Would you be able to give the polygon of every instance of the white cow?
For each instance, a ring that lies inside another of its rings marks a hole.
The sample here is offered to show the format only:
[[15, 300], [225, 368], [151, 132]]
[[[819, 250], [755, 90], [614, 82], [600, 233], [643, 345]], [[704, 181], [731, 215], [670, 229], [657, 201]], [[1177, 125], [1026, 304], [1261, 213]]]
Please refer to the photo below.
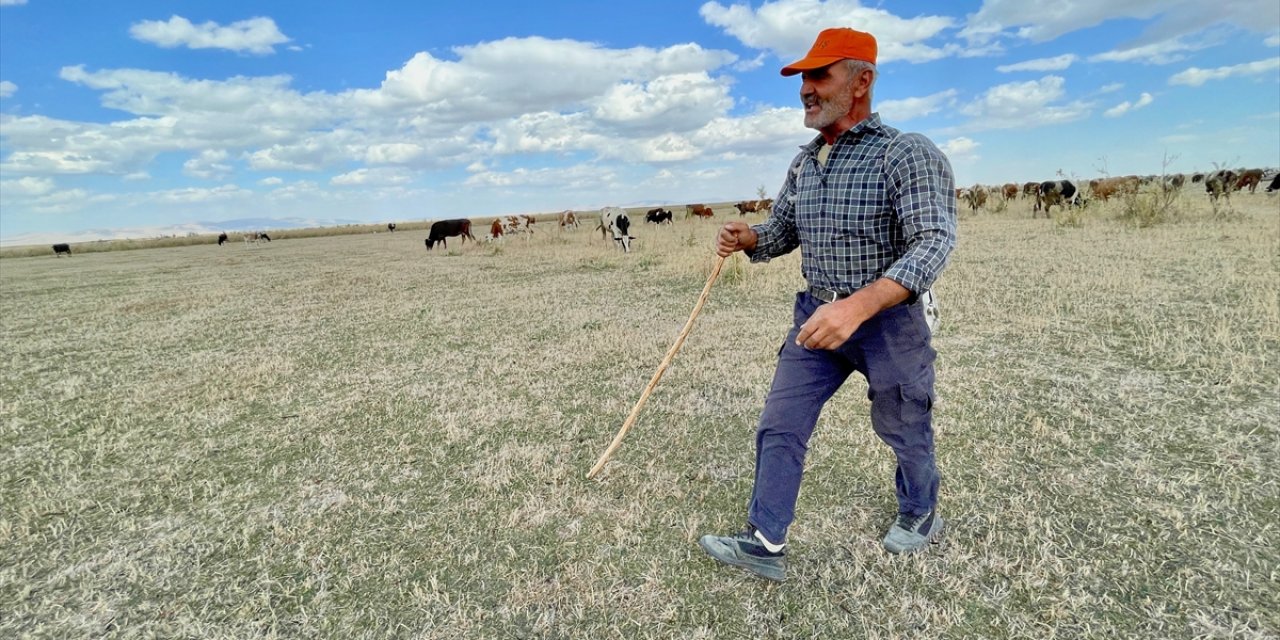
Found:
[[636, 239], [629, 235], [630, 221], [627, 213], [619, 207], [604, 207], [601, 211], [601, 222], [599, 228], [603, 237], [607, 239], [611, 233], [615, 243], [621, 245], [625, 252], [630, 252], [631, 240]]

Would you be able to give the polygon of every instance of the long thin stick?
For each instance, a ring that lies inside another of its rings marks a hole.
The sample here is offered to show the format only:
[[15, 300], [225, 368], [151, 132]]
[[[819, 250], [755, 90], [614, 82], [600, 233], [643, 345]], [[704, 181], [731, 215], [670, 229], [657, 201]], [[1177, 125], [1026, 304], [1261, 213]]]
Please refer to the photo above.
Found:
[[669, 350], [621, 428], [608, 447], [588, 473], [586, 478], [591, 479], [601, 470], [612, 455], [620, 446], [625, 436], [633, 425], [640, 411], [690, 332], [694, 322], [708, 298], [712, 286], [719, 274], [726, 258], [719, 256], [689, 318], [681, 332]]

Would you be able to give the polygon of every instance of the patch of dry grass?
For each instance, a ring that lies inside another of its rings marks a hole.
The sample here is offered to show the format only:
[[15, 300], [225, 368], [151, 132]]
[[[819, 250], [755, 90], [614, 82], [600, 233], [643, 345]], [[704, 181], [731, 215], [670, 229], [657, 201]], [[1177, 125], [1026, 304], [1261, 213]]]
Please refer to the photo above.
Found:
[[891, 456], [870, 430], [863, 384], [855, 379], [829, 404], [812, 444], [785, 586], [770, 586], [713, 563], [694, 544], [700, 534], [740, 527], [750, 486], [754, 426], [799, 282], [797, 255], [761, 266], [730, 260], [691, 336], [600, 481], [584, 480], [680, 329], [713, 263], [709, 248], [718, 220], [637, 226], [635, 251], [625, 256], [585, 228], [427, 253], [418, 233], [318, 237], [254, 247], [209, 245], [3, 261], [0, 295], [0, 635], [7, 637], [738, 637], [1268, 637], [1280, 632], [1276, 583], [1280, 314], [1277, 292], [1278, 201], [1260, 195], [1232, 200], [1238, 216], [1219, 220], [1197, 202], [1176, 222], [1137, 229], [1098, 206], [1079, 227], [1032, 219], [1014, 202], [1003, 214], [966, 217], [954, 263], [940, 284], [938, 441], [950, 535], [942, 548], [916, 558], [889, 557], [877, 545], [894, 509]]

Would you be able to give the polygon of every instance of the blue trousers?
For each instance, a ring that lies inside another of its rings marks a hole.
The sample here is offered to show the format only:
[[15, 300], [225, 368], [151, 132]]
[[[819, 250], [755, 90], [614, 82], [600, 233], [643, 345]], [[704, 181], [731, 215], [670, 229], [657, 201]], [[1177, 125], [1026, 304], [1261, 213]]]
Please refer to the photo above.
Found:
[[823, 406], [855, 370], [867, 379], [872, 427], [881, 440], [891, 447], [897, 459], [895, 482], [900, 513], [925, 514], [936, 505], [939, 482], [931, 421], [935, 377], [933, 365], [936, 355], [930, 344], [930, 335], [920, 303], [900, 305], [884, 310], [860, 326], [844, 345], [835, 350], [811, 350], [794, 344], [800, 327], [822, 302], [803, 291], [796, 295], [793, 326], [779, 352], [776, 372], [759, 422], [754, 484], [747, 520], [773, 542], [783, 542], [794, 515], [808, 444]]

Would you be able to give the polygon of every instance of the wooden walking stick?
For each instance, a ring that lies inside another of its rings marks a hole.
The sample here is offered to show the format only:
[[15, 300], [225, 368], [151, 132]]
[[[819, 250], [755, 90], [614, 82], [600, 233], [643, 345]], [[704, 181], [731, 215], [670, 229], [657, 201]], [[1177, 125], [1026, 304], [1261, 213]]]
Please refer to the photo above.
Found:
[[718, 276], [725, 261], [726, 257], [718, 257], [713, 269], [687, 322], [666, 355], [629, 415], [609, 446], [588, 473], [586, 478], [591, 479], [601, 470], [612, 455], [620, 446], [623, 439], [634, 423], [641, 409], [690, 332], [694, 322], [709, 296], [710, 290]]

